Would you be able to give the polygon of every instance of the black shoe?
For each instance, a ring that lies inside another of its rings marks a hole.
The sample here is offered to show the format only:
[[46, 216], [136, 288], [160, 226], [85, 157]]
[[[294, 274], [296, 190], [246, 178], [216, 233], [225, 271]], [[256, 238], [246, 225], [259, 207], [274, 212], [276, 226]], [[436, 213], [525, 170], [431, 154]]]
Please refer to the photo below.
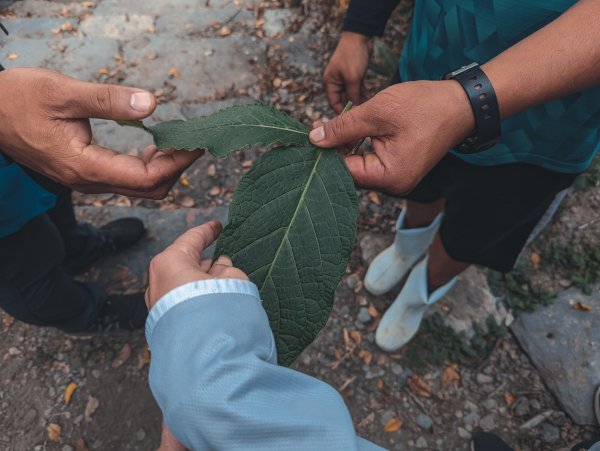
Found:
[[145, 301], [144, 293], [137, 293], [128, 295], [111, 295], [107, 300], [99, 314], [90, 326], [84, 330], [74, 331], [69, 331], [68, 334], [79, 336], [89, 336], [113, 333], [125, 333], [144, 328], [148, 313]]
[[471, 451], [514, 451], [514, 449], [504, 442], [501, 438], [496, 435], [492, 433], [484, 432], [476, 432], [473, 436], [471, 442]]
[[80, 271], [87, 268], [98, 259], [108, 254], [116, 252], [131, 246], [139, 241], [144, 235], [146, 230], [142, 221], [137, 218], [129, 217], [115, 220], [110, 222], [98, 229], [88, 223], [79, 223], [73, 229], [63, 233], [67, 254], [64, 265], [69, 271]]

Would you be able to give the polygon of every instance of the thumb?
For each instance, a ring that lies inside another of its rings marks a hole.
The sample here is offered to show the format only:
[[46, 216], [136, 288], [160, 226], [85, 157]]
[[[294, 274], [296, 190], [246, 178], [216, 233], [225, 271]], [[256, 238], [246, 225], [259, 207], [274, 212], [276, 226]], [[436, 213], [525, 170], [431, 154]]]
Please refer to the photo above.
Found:
[[221, 232], [222, 226], [220, 222], [216, 221], [211, 221], [190, 229], [174, 241], [174, 243], [167, 249], [173, 250], [187, 254], [190, 257], [199, 265], [200, 265], [202, 253], [208, 247], [217, 239]]
[[151, 93], [140, 89], [106, 84], [92, 83], [69, 79], [68, 85], [65, 90], [68, 94], [63, 113], [65, 117], [75, 119], [96, 118], [114, 120], [132, 120], [145, 118], [156, 109], [156, 99]]
[[319, 127], [312, 130], [309, 136], [312, 143], [318, 147], [327, 148], [333, 148], [341, 146], [345, 144], [353, 143], [362, 138], [369, 136], [374, 133], [375, 129], [373, 128], [369, 119], [368, 111], [368, 107], [362, 105], [340, 115]]

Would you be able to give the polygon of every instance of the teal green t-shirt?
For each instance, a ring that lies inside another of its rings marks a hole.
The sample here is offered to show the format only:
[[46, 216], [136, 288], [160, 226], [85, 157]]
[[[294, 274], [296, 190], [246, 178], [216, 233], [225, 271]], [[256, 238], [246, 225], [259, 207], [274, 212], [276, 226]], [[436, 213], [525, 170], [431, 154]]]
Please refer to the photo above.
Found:
[[[415, 10], [410, 33], [405, 44], [400, 63], [400, 73], [403, 81], [428, 79], [433, 80], [440, 79], [444, 73], [472, 62], [484, 63], [552, 21], [574, 4], [577, 0], [415, 0]], [[525, 162], [563, 173], [578, 173], [586, 169], [600, 148], [600, 85], [575, 94], [534, 107], [503, 121], [501, 143], [481, 153], [471, 155], [455, 154], [467, 162], [478, 165], [495, 165], [517, 162]]]

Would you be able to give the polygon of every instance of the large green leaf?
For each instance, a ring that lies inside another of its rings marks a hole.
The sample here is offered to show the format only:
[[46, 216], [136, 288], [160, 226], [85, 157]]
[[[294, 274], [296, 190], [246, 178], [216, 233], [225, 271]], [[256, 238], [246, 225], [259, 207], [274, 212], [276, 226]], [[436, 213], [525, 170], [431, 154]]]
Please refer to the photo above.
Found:
[[262, 156], [240, 182], [229, 211], [229, 222], [218, 242], [216, 255], [229, 255], [235, 265], [244, 270], [259, 289], [276, 341], [280, 364], [289, 365], [313, 340], [326, 323], [332, 308], [335, 289], [345, 271], [355, 238], [358, 207], [356, 191], [352, 179], [344, 162], [333, 150], [322, 150], [309, 145], [274, 150]]
[[196, 118], [191, 120], [175, 120], [163, 122], [151, 127], [145, 127], [140, 121], [120, 121], [122, 125], [136, 126], [143, 129], [152, 134], [156, 146], [160, 149], [179, 149], [190, 150], [205, 148], [213, 155], [217, 157], [224, 157], [233, 152], [249, 146], [260, 145], [271, 147], [275, 145], [305, 145], [308, 141], [308, 130], [301, 124], [289, 116], [268, 105], [260, 104], [239, 105], [221, 110], [209, 116]]

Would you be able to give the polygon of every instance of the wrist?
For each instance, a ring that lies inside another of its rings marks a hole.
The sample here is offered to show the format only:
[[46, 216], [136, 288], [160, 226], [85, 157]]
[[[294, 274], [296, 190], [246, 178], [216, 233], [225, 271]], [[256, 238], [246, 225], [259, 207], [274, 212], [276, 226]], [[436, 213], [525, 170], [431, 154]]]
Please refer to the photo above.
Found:
[[452, 125], [451, 146], [455, 146], [476, 132], [476, 127], [475, 118], [471, 104], [467, 95], [460, 83], [455, 80], [445, 80], [438, 82], [443, 86], [445, 109], [448, 113], [449, 121]]
[[372, 49], [373, 43], [373, 37], [369, 36], [359, 33], [348, 31], [343, 31], [340, 38], [340, 43], [342, 42], [347, 43], [351, 45], [365, 45]]

